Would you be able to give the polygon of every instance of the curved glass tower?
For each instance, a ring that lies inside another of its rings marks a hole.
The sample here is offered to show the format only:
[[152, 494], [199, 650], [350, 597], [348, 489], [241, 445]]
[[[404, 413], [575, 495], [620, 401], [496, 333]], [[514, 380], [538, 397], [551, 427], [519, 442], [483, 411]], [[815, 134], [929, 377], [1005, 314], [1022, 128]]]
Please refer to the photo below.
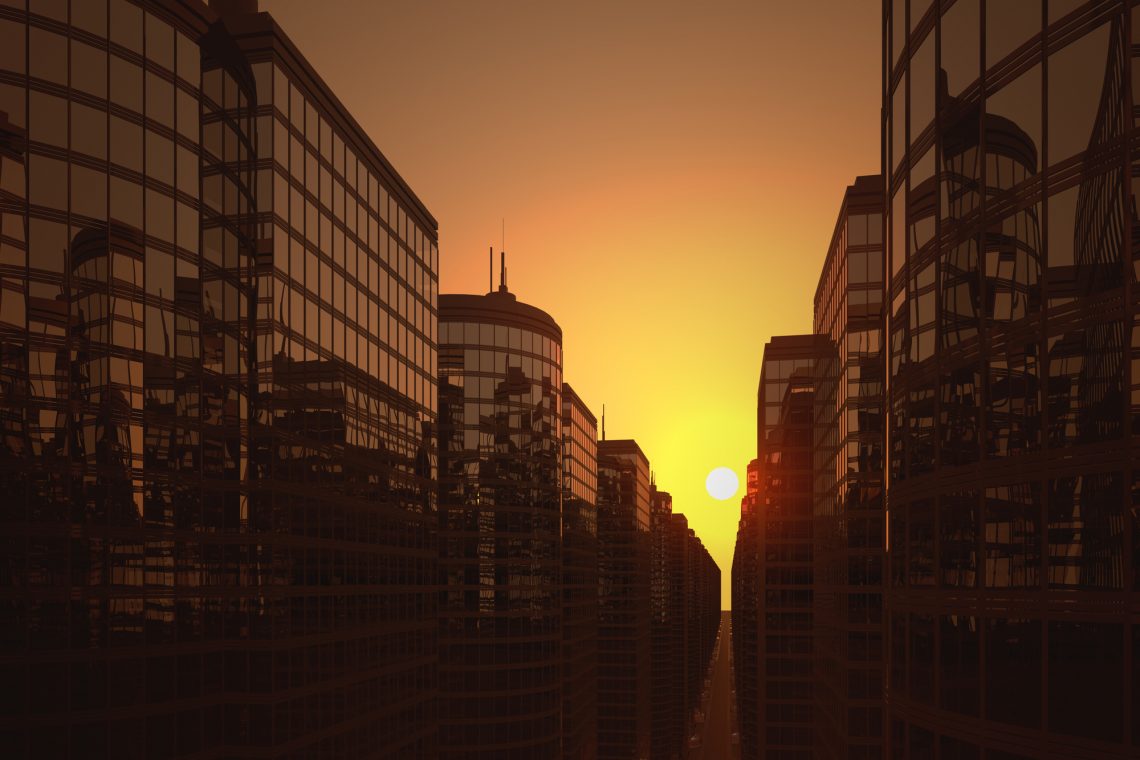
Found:
[[1032, 2], [889, 0], [883, 4], [885, 33], [883, 95], [887, 270], [888, 683], [888, 740], [895, 757], [977, 758], [1132, 757], [1140, 737], [1136, 700], [1140, 628], [1136, 620], [1138, 525], [1134, 434], [1140, 433], [1136, 244], [1137, 220], [1131, 180], [1135, 153], [1131, 87], [1136, 11], [1130, 2]]
[[562, 582], [560, 561], [562, 486], [562, 332], [550, 315], [517, 300], [504, 286], [486, 295], [440, 295], [440, 565], [443, 587], [440, 611], [440, 756], [446, 758], [553, 758], [561, 755]]

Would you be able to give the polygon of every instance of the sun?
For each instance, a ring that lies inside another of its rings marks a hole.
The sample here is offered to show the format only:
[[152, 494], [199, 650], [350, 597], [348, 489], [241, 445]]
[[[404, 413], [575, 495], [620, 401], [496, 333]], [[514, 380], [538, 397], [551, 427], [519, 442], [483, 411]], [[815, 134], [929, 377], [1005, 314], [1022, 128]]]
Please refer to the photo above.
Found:
[[709, 494], [715, 499], [724, 501], [731, 498], [737, 493], [739, 486], [738, 477], [734, 471], [727, 467], [717, 467], [710, 472], [706, 479], [706, 488]]

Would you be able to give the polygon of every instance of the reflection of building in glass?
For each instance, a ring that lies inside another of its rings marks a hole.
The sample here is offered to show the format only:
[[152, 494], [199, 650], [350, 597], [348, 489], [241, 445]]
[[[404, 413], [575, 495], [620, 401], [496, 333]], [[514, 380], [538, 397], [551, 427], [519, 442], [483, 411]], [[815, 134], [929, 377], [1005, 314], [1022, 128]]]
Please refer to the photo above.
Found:
[[597, 419], [568, 383], [562, 385], [563, 498], [562, 507], [563, 693], [562, 723], [563, 759], [568, 760], [592, 760], [596, 757], [597, 735], [597, 630], [598, 608], [597, 542]]
[[598, 576], [599, 588], [598, 651], [598, 757], [603, 760], [649, 757], [651, 738], [651, 632], [650, 611], [651, 515], [649, 462], [636, 442], [631, 440], [604, 440], [598, 442]]
[[[0, 279], [0, 486], [6, 494], [0, 567], [11, 593], [0, 611], [5, 708], [0, 723], [16, 755], [138, 757], [422, 754], [433, 750], [435, 556], [432, 452], [425, 430], [434, 416], [432, 343], [435, 222], [269, 17], [238, 12], [256, 3], [216, 3], [226, 17], [196, 0], [145, 3], [93, 1], [0, 9]], [[399, 300], [409, 303], [392, 320], [416, 313], [409, 342], [379, 332], [362, 315], [385, 312]], [[400, 383], [377, 368], [381, 353], [419, 381]], [[390, 270], [394, 279], [386, 296], [363, 274]]]
[[[758, 457], [754, 468], [757, 479], [754, 492], [744, 498], [734, 565], [734, 636], [740, 636], [739, 715], [742, 757], [775, 756], [806, 759], [812, 756], [813, 643], [812, 616], [813, 592], [812, 438], [815, 366], [830, 344], [825, 335], [776, 336], [765, 347], [758, 393]], [[737, 604], [743, 607], [738, 616], [735, 610]]]
[[[561, 752], [563, 599], [560, 554], [563, 487], [561, 329], [545, 312], [520, 302], [503, 286], [488, 295], [443, 295], [440, 300], [440, 394], [441, 572], [445, 585], [440, 613], [440, 755], [446, 757], [510, 757], [556, 758]], [[587, 491], [588, 472], [579, 486]]]
[[1130, 493], [1140, 481], [1125, 437], [1140, 428], [1140, 377], [1125, 356], [1125, 343], [1137, 345], [1135, 276], [1127, 251], [1135, 247], [1136, 204], [1129, 197], [1131, 22], [1126, 4], [1050, 3], [1046, 9], [962, 0], [949, 6], [884, 1], [887, 26], [884, 111], [889, 283], [887, 399], [888, 555], [888, 743], [899, 756], [1052, 757], [1062, 746], [1067, 757], [1125, 757], [1140, 738], [1126, 706], [1137, 702], [1140, 678], [1134, 675], [1140, 636], [1130, 595], [1140, 589], [1136, 558], [1140, 527]]
[[882, 459], [882, 304], [883, 300], [882, 177], [866, 175], [847, 188], [816, 292], [814, 331], [830, 339], [830, 345], [817, 364], [813, 499], [815, 580], [813, 607], [816, 640], [815, 715], [816, 756], [821, 758], [880, 757], [882, 753], [883, 644], [882, 627], [883, 536]]

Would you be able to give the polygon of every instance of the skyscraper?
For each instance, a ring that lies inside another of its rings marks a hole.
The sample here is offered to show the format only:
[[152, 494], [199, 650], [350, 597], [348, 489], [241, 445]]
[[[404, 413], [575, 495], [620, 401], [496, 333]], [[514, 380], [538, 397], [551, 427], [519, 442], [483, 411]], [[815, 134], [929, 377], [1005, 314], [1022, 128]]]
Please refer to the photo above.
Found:
[[[737, 598], [746, 606], [739, 620], [743, 626], [755, 621], [755, 632], [733, 630], [747, 641], [756, 641], [755, 671], [739, 675], [746, 692], [739, 709], [743, 758], [810, 758], [813, 751], [813, 651], [812, 440], [816, 365], [830, 343], [824, 335], [774, 336], [765, 347], [758, 393], [758, 477], [754, 516], [742, 517], [736, 557], [744, 583]], [[737, 667], [750, 658], [744, 649]], [[748, 689], [755, 680], [755, 701]]]
[[761, 464], [760, 459], [753, 459], [747, 467], [746, 494], [742, 499], [733, 556], [731, 589], [732, 597], [731, 611], [734, 664], [734, 677], [737, 711], [739, 716], [740, 746], [744, 757], [754, 757], [759, 739], [758, 732], [760, 727], [758, 722], [760, 693], [758, 680], [760, 651], [757, 639], [759, 628], [757, 617], [763, 581], [759, 573], [759, 521], [762, 516], [760, 496]]
[[651, 568], [650, 581], [652, 705], [652, 728], [651, 757], [666, 760], [680, 756], [686, 736], [686, 682], [687, 672], [686, 632], [685, 555], [688, 539], [687, 524], [682, 523], [683, 515], [672, 513], [672, 495], [652, 485], [650, 494], [651, 512]]
[[562, 523], [563, 681], [562, 739], [564, 760], [595, 760], [597, 751], [598, 606], [597, 455], [597, 419], [569, 384], [564, 383], [562, 389], [563, 490]]
[[599, 601], [598, 632], [598, 757], [607, 760], [649, 757], [651, 741], [651, 634], [650, 609], [651, 515], [649, 462], [634, 440], [603, 440], [598, 442], [598, 563]]
[[9, 751], [24, 756], [230, 756], [429, 754], [434, 747], [435, 480], [430, 426], [434, 418], [435, 221], [268, 15], [253, 13], [256, 3], [86, 1], [69, 4], [8, 2], [0, 10], [0, 111], [7, 114], [0, 182], [0, 487], [4, 491], [2, 563], [7, 593], [0, 611], [2, 692], [10, 696], [0, 722]]
[[883, 273], [882, 214], [883, 188], [881, 176], [859, 176], [845, 192], [815, 295], [814, 332], [830, 340], [816, 367], [814, 446], [814, 530], [815, 722], [816, 758], [869, 759], [882, 758], [884, 658], [882, 623], [882, 590], [884, 566], [884, 502], [882, 489]]
[[1140, 430], [1140, 379], [1136, 365], [1137, 318], [1132, 142], [1135, 138], [1131, 95], [1135, 10], [1129, 2], [908, 3], [884, 1], [883, 154], [888, 255], [887, 459], [888, 515], [889, 744], [896, 757], [1134, 757], [1140, 737], [1138, 714], [1140, 627], [1136, 623], [1138, 528], [1133, 436]]
[[561, 329], [548, 314], [515, 298], [506, 288], [505, 278], [498, 290], [484, 295], [443, 295], [440, 300], [440, 470], [442, 606], [440, 612], [440, 751], [441, 757], [484, 757], [553, 758], [561, 755], [563, 601], [561, 555], [564, 474]]

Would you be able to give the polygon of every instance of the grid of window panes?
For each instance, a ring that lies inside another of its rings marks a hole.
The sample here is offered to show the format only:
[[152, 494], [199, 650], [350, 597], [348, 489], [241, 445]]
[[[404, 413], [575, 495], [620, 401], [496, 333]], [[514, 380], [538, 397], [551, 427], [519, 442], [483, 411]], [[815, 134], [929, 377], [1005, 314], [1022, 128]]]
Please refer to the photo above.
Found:
[[298, 697], [273, 705], [272, 744], [297, 743], [345, 756], [431, 755], [435, 750], [437, 552], [436, 455], [431, 429], [435, 414], [437, 251], [434, 222], [402, 201], [398, 178], [387, 178], [375, 146], [357, 133], [331, 93], [310, 91], [306, 72], [272, 52], [287, 44], [273, 25], [260, 25], [260, 35], [243, 37], [258, 92], [258, 190], [261, 210], [256, 325], [258, 408], [255, 444], [264, 485], [257, 494], [257, 513], [269, 518], [276, 534], [267, 544], [274, 578], [289, 589], [269, 601], [278, 651], [269, 674], [275, 687], [298, 689]]
[[[563, 396], [564, 493], [565, 498], [580, 499], [590, 504], [596, 504], [597, 484], [596, 462], [597, 458], [597, 425], [594, 416], [577, 395], [571, 390]], [[596, 523], [590, 532], [596, 533]]]
[[[440, 752], [443, 757], [466, 757], [475, 752], [539, 758], [558, 757], [561, 751], [562, 671], [561, 515], [562, 493], [562, 379], [560, 334], [492, 318], [462, 321], [450, 316], [445, 295], [440, 322], [441, 381], [440, 456], [441, 511], [440, 566], [445, 585], [440, 616]], [[480, 298], [496, 301], [507, 298], [496, 293]]]
[[562, 542], [563, 618], [563, 757], [567, 760], [591, 757], [597, 743], [597, 520], [596, 505], [597, 483], [597, 427], [595, 417], [568, 384], [564, 384], [562, 397], [563, 435], [563, 526]]
[[831, 339], [829, 350], [817, 365], [815, 444], [815, 560], [818, 571], [813, 606], [816, 630], [816, 748], [824, 756], [881, 756], [883, 660], [882, 611], [883, 552], [882, 443], [882, 356], [881, 349], [883, 276], [882, 237], [882, 185], [879, 177], [860, 177], [848, 188], [816, 294], [814, 331]]
[[260, 97], [258, 131], [263, 143], [258, 175], [259, 189], [266, 199], [272, 198], [272, 237], [274, 279], [270, 289], [276, 343], [295, 361], [334, 360], [353, 364], [414, 402], [427, 415], [435, 414], [435, 340], [438, 288], [438, 250], [434, 231], [412, 213], [351, 140], [347, 141], [313, 96], [303, 91], [280, 64], [267, 61], [253, 64]]
[[[2, 718], [15, 753], [33, 756], [74, 753], [134, 757], [193, 753], [250, 738], [222, 696], [237, 684], [220, 679], [228, 661], [244, 658], [229, 644], [256, 622], [254, 590], [217, 595], [208, 588], [239, 582], [236, 558], [245, 548], [247, 496], [239, 475], [247, 469], [245, 359], [251, 198], [247, 158], [251, 153], [248, 69], [203, 67], [204, 31], [165, 17], [160, 7], [113, 0], [6, 2], [0, 5], [0, 109], [27, 137], [24, 154], [4, 167], [0, 252], [0, 323], [3, 423], [0, 475], [5, 493], [3, 562], [15, 594], [5, 603], [1, 668], [10, 700]], [[200, 250], [203, 210], [199, 202], [200, 166], [230, 162], [217, 186], [232, 204], [214, 214], [206, 246]], [[200, 123], [225, 110], [228, 155], [201, 151]]]
[[598, 651], [598, 757], [649, 757], [651, 742], [651, 627], [649, 599], [650, 591], [650, 464], [635, 442], [627, 440], [607, 440], [598, 442], [598, 568], [599, 580]]
[[[765, 381], [785, 388], [776, 423], [770, 429], [764, 453], [761, 488], [760, 563], [761, 580], [758, 613], [759, 676], [763, 722], [757, 729], [758, 741], [764, 755], [775, 754], [788, 759], [805, 760], [813, 756], [813, 659], [814, 655], [813, 580], [812, 431], [814, 414], [813, 359], [785, 359], [776, 340], [766, 346], [763, 370]], [[804, 366], [792, 370], [786, 379], [780, 371], [769, 381], [768, 369], [781, 367], [784, 361], [805, 362]], [[791, 349], [800, 353], [803, 338]]]
[[[1086, 751], [1140, 742], [1140, 732], [1124, 712], [1129, 619], [1122, 612], [1136, 587], [1137, 521], [1129, 438], [1140, 429], [1136, 369], [1136, 268], [1129, 258], [1134, 220], [1131, 192], [1136, 10], [1131, 2], [945, 2], [889, 0], [883, 6], [886, 23], [884, 90], [890, 305], [888, 316], [889, 607], [891, 743], [919, 756], [943, 740], [975, 752], [980, 745], [961, 734], [962, 716], [981, 719], [989, 737], [1017, 738], [1026, 757], [1040, 757], [1061, 741]], [[1078, 678], [1058, 653], [1079, 651], [1086, 677]], [[983, 590], [1005, 594], [1004, 609], [981, 604]], [[936, 615], [923, 610], [933, 597], [944, 601]], [[1023, 728], [1040, 732], [1023, 743]], [[1066, 623], [1050, 622], [1064, 608]]]

